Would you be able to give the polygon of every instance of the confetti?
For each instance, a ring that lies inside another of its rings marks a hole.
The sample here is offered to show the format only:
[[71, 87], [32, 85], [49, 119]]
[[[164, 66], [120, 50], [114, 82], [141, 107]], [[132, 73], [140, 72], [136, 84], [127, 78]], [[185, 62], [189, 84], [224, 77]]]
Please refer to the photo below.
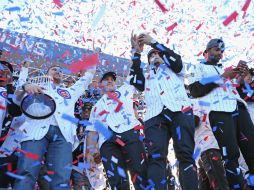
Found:
[[242, 6], [242, 11], [246, 12], [250, 4], [251, 0], [246, 0], [246, 1], [243, 7]]
[[92, 28], [95, 28], [105, 13], [106, 11], [106, 4], [102, 5], [98, 13], [94, 19], [92, 23]]
[[226, 26], [228, 26], [234, 19], [236, 22], [236, 16], [237, 18], [238, 14], [235, 10], [230, 16], [225, 19], [227, 20], [224, 20], [223, 25]]
[[173, 30], [174, 30], [175, 27], [177, 27], [177, 23], [175, 23], [165, 29], [169, 32]]
[[96, 121], [94, 124], [95, 129], [103, 135], [105, 139], [107, 139], [111, 138], [112, 134], [113, 136], [112, 132], [107, 129], [103, 124], [104, 123], [99, 122], [101, 121]]
[[163, 13], [167, 12], [168, 11], [165, 7], [159, 0], [155, 0], [155, 2], [159, 7]]
[[23, 180], [27, 177], [24, 176], [15, 174], [11, 172], [7, 171], [6, 174], [7, 175], [13, 178], [15, 178], [21, 180]]
[[178, 140], [181, 140], [181, 130], [179, 126], [176, 128], [176, 133], [178, 137]]
[[20, 7], [16, 7], [18, 6], [14, 7], [11, 7], [6, 9], [6, 10], [11, 12], [16, 11], [20, 11]]

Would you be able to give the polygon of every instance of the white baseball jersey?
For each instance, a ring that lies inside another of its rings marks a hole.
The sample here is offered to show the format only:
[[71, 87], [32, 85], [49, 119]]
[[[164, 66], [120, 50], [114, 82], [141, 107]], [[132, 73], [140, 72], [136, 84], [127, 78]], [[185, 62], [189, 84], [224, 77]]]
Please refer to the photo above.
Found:
[[164, 106], [170, 110], [174, 112], [183, 110], [191, 106], [190, 102], [185, 89], [183, 81], [179, 75], [175, 73], [165, 65], [161, 65], [157, 70], [151, 69], [146, 77], [145, 82], [145, 100], [147, 108], [147, 112], [145, 116], [145, 121], [146, 121], [160, 114]]
[[[77, 127], [75, 123], [62, 117], [63, 114], [69, 115], [74, 118], [74, 107], [76, 102], [81, 95], [85, 93], [85, 91], [92, 80], [93, 76], [95, 72], [95, 69], [91, 69], [86, 72], [84, 76], [83, 76], [72, 86], [68, 88], [60, 87], [54, 87], [53, 82], [50, 88], [44, 92], [49, 95], [53, 98], [56, 103], [56, 110], [54, 114], [50, 117], [45, 119], [36, 120], [26, 117], [25, 122], [21, 125], [19, 129], [25, 133], [21, 141], [36, 140], [40, 140], [46, 135], [53, 120], [56, 119], [59, 127], [66, 141], [73, 144], [78, 143], [78, 139], [76, 135], [76, 129]], [[16, 100], [17, 105], [22, 102]]]
[[[134, 127], [142, 124], [139, 121], [135, 116], [134, 110], [133, 107], [133, 96], [135, 89], [135, 87], [129, 84], [125, 83], [122, 86], [113, 92], [114, 96], [122, 103], [121, 109], [117, 112], [116, 111], [117, 107], [119, 104], [119, 102], [117, 102], [111, 98], [106, 94], [103, 95], [100, 100], [97, 101], [97, 102], [92, 109], [89, 121], [93, 124], [88, 126], [87, 126], [86, 130], [91, 131], [97, 131], [94, 125], [95, 121], [99, 121], [103, 123], [106, 129], [110, 128], [112, 130], [117, 133], [122, 133], [129, 130], [134, 128]], [[99, 148], [105, 142], [105, 138], [99, 130]]]
[[[247, 106], [244, 100], [240, 98], [240, 97], [236, 89], [232, 84], [233, 84], [230, 80], [224, 81], [221, 79], [214, 82], [223, 85], [222, 87], [218, 87], [213, 89], [211, 92], [206, 95], [202, 97], [196, 98], [196, 99], [210, 107], [209, 111], [217, 111], [228, 112], [232, 112], [236, 110], [237, 102], [238, 100]], [[201, 80], [205, 81], [206, 78], [220, 75], [224, 73], [223, 69], [220, 67], [212, 65], [207, 65], [200, 63], [201, 64], [192, 65], [188, 71], [189, 72], [186, 76], [188, 86], [189, 85], [197, 81], [201, 82]]]
[[[7, 101], [6, 100], [7, 96], [7, 92], [6, 88], [2, 87], [0, 87], [0, 104], [2, 108], [1, 110], [0, 108], [0, 136], [1, 134], [3, 122], [5, 118], [6, 114], [6, 109], [5, 109], [7, 105]], [[25, 84], [28, 74], [28, 68], [22, 67], [19, 75], [19, 79], [18, 79], [16, 88], [17, 88], [23, 85], [24, 84]]]

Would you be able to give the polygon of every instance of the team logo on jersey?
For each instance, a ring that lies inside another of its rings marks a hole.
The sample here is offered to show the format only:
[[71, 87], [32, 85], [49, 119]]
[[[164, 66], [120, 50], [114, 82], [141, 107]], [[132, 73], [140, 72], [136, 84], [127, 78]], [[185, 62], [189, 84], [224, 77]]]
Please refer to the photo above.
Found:
[[8, 94], [7, 95], [7, 91], [2, 91], [0, 92], [0, 96], [1, 96], [5, 98], [7, 98]]
[[[115, 92], [111, 92], [109, 97], [112, 97], [111, 99], [117, 98], [118, 100], [121, 96], [121, 93], [118, 91], [113, 91]], [[109, 99], [111, 98], [107, 98]]]
[[61, 89], [57, 89], [57, 93], [62, 97], [66, 99], [71, 99], [71, 95], [70, 94], [67, 90]]

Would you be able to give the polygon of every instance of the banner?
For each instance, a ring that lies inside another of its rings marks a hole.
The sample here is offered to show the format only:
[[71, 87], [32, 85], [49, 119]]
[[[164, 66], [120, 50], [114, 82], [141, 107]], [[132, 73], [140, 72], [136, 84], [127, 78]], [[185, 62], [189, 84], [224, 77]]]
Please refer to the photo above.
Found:
[[[19, 33], [14, 31], [7, 30], [0, 28], [0, 49], [4, 51], [1, 59], [16, 64], [20, 64], [22, 60], [28, 59], [32, 60], [30, 66], [40, 69], [46, 69], [53, 64], [63, 65], [63, 68], [68, 68], [68, 65], [83, 59], [81, 58], [88, 55], [94, 54], [94, 52], [90, 50], [64, 44], [28, 35], [23, 33]], [[102, 73], [110, 71], [114, 71], [120, 76], [125, 76], [128, 74], [130, 66], [130, 60], [112, 56], [104, 53], [99, 53], [99, 64], [96, 69], [99, 71], [99, 75], [102, 75]], [[66, 74], [71, 74], [71, 71], [67, 69], [63, 69]]]

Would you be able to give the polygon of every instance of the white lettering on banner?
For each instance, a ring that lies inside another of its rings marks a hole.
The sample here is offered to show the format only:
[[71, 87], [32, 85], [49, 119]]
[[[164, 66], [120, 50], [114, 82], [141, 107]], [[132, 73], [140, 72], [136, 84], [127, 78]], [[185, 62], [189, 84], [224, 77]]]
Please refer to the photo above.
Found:
[[13, 48], [16, 48], [21, 50], [25, 50], [29, 52], [34, 53], [40, 56], [44, 56], [46, 52], [46, 47], [47, 47], [45, 43], [41, 42], [36, 42], [31, 39], [27, 40], [26, 36], [20, 36], [22, 37], [10, 35], [8, 32], [3, 32], [0, 36], [0, 42], [4, 44], [7, 44]]

